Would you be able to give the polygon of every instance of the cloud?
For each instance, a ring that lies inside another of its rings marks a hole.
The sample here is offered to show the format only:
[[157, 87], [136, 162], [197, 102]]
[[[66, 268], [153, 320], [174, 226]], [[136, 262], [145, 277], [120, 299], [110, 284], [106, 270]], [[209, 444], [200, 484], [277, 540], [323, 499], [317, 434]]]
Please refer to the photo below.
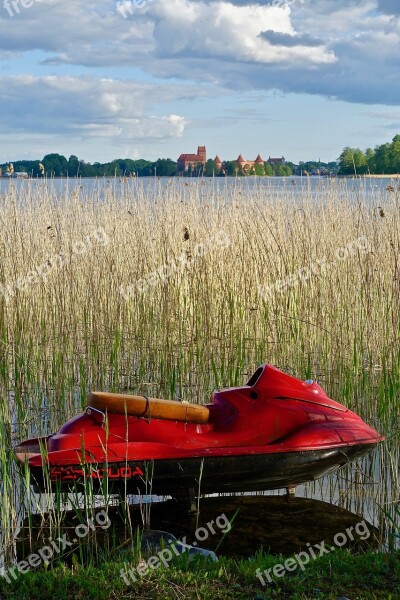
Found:
[[283, 33], [271, 30], [261, 32], [260, 36], [267, 41], [272, 45], [277, 46], [283, 46], [289, 48], [299, 46], [307, 46], [311, 47], [324, 45], [323, 41], [308, 34], [291, 34]]
[[[5, 100], [0, 120], [6, 128], [15, 127], [28, 130], [65, 131], [69, 133], [80, 129], [89, 136], [101, 136], [116, 139], [132, 136], [182, 135], [188, 122], [173, 105], [164, 111], [163, 104], [200, 95], [217, 97], [227, 91], [279, 90], [285, 93], [302, 93], [366, 104], [400, 105], [400, 22], [391, 15], [400, 13], [397, 0], [300, 0], [287, 5], [239, 0], [121, 0], [86, 0], [41, 0], [10, 19], [4, 9], [0, 11], [0, 61], [10, 69], [35, 52], [41, 59], [40, 72], [48, 75], [38, 78], [28, 76], [0, 80], [0, 90]], [[136, 81], [124, 81], [113, 75], [116, 69], [134, 70]], [[86, 74], [80, 77], [60, 76], [69, 69]], [[124, 18], [120, 11], [131, 7]]]
[[384, 13], [391, 15], [400, 15], [400, 5], [398, 0], [378, 0], [378, 9]]
[[372, 119], [378, 119], [389, 120], [393, 119], [397, 121], [395, 122], [400, 122], [400, 112], [396, 111], [386, 110], [388, 111], [377, 111], [372, 110], [368, 111], [364, 111], [363, 114], [364, 115]]
[[156, 55], [164, 61], [171, 58], [204, 60], [205, 69], [214, 69], [207, 61], [222, 60], [229, 64], [243, 62], [248, 64], [283, 65], [300, 62], [312, 65], [334, 62], [335, 58], [332, 52], [326, 49], [323, 42], [317, 46], [312, 44], [304, 44], [299, 36], [299, 43], [278, 47], [261, 34], [265, 31], [272, 31], [278, 35], [286, 35], [286, 40], [295, 34], [290, 21], [290, 11], [269, 5], [265, 6], [254, 5], [234, 6], [227, 2], [216, 2], [211, 6], [203, 2], [188, 2], [188, 0], [172, 0], [158, 4], [153, 34]]
[[[259, 35], [263, 31], [270, 30], [294, 35], [289, 8], [264, 4], [234, 4], [224, 1], [217, 1], [211, 4], [204, 1], [180, 0], [126, 1], [115, 3], [103, 0], [97, 3], [89, 0], [84, 4], [76, 0], [65, 3], [60, 0], [48, 0], [33, 5], [30, 9], [26, 9], [12, 19], [0, 18], [0, 51], [25, 52], [39, 49], [48, 55], [43, 64], [48, 65], [75, 64], [90, 67], [109, 67], [113, 65], [140, 66], [151, 72], [155, 61], [178, 57], [183, 61], [193, 58], [203, 61], [221, 59], [231, 62], [282, 63], [299, 60], [317, 64], [334, 60], [332, 53], [323, 47], [313, 47], [309, 45], [306, 53], [297, 46], [274, 49]], [[129, 5], [132, 12], [125, 12], [129, 18], [124, 19], [120, 14]]]
[[3, 99], [0, 122], [3, 133], [34, 133], [39, 131], [44, 135], [48, 134], [119, 139], [123, 141], [153, 138], [182, 137], [186, 124], [185, 118], [175, 114], [169, 114], [158, 116], [151, 113], [151, 108], [155, 103], [151, 98], [157, 99], [157, 103], [168, 102], [175, 99], [184, 91], [188, 94], [188, 90], [164, 85], [162, 91], [158, 85], [124, 81], [102, 78], [98, 80], [90, 77], [52, 76], [43, 77], [25, 76], [0, 77], [0, 95]]

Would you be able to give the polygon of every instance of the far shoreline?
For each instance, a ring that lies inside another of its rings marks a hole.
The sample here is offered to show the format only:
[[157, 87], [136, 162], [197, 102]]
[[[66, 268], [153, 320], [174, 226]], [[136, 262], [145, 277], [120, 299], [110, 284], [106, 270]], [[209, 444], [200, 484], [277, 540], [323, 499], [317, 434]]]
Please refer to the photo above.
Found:
[[[357, 175], [357, 178], [362, 178], [381, 179], [400, 179], [400, 174], [365, 174], [363, 175]], [[355, 176], [349, 176], [347, 177], [354, 178], [355, 178]]]

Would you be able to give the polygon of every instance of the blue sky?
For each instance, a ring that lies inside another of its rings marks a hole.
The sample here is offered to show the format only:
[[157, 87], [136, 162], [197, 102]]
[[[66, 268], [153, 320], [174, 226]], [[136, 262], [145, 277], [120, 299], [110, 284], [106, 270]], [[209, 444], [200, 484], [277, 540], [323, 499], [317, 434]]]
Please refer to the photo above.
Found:
[[145, 158], [171, 157], [175, 160], [181, 152], [195, 152], [198, 144], [206, 145], [209, 156], [232, 160], [241, 152], [246, 158], [283, 156], [294, 162], [311, 159], [335, 160], [346, 144], [364, 148], [390, 141], [400, 130], [400, 3], [396, 0], [274, 0], [257, 3], [240, 0], [94, 0], [0, 0], [0, 163], [21, 158], [41, 158], [47, 153], [77, 154], [83, 160], [104, 162], [118, 157]]

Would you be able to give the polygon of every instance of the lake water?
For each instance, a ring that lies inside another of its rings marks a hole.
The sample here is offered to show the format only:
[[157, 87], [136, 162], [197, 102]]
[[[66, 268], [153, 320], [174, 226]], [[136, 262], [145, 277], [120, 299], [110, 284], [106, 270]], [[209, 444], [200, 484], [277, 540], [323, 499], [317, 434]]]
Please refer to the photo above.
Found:
[[361, 198], [382, 201], [395, 191], [400, 191], [400, 178], [366, 178], [362, 179], [350, 178], [294, 177], [266, 177], [186, 178], [169, 178], [149, 177], [135, 178], [117, 177], [65, 179], [43, 179], [23, 180], [0, 178], [0, 195], [6, 194], [11, 185], [16, 187], [19, 194], [31, 197], [43, 192], [62, 198], [72, 191], [82, 199], [95, 196], [101, 201], [112, 191], [118, 196], [128, 194], [134, 197], [139, 194], [149, 200], [158, 196], [172, 193], [184, 200], [189, 193], [193, 196], [193, 191], [197, 191], [199, 198], [205, 200], [221, 195], [226, 199], [237, 195], [258, 194], [267, 198], [278, 198], [282, 192], [294, 199], [303, 197], [318, 201], [323, 195], [326, 199], [327, 190], [335, 191], [335, 196], [352, 197], [356, 200]]

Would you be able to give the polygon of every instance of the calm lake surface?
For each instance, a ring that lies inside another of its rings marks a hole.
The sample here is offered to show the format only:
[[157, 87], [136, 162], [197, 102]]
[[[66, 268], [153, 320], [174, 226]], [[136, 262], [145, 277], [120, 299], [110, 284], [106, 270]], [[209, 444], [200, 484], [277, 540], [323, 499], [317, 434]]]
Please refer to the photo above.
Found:
[[22, 197], [25, 191], [36, 192], [40, 194], [44, 192], [61, 198], [73, 189], [82, 200], [97, 195], [100, 202], [113, 192], [117, 195], [139, 195], [150, 200], [169, 192], [180, 195], [183, 201], [189, 192], [193, 195], [193, 189], [197, 189], [199, 199], [209, 200], [217, 197], [219, 193], [223, 193], [225, 199], [248, 193], [259, 194], [265, 198], [277, 198], [284, 191], [286, 196], [292, 196], [294, 200], [302, 197], [317, 201], [324, 196], [326, 200], [327, 191], [331, 190], [344, 197], [354, 195], [354, 199], [370, 199], [383, 200], [394, 191], [400, 190], [400, 179], [391, 177], [358, 179], [346, 178], [306, 177], [295, 176], [291, 177], [267, 177], [185, 178], [132, 177], [100, 178], [11, 180], [7, 178], [0, 178], [0, 195], [6, 194], [10, 185], [16, 186]]

